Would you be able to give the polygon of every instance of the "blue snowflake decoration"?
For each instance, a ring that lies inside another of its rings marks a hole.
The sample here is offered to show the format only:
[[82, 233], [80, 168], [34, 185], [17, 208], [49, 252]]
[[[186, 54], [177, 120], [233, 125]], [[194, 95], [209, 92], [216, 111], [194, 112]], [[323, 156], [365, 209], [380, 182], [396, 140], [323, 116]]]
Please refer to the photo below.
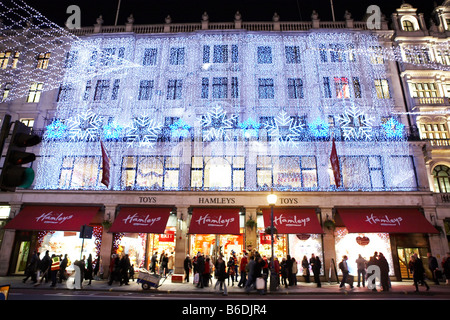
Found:
[[241, 128], [244, 138], [258, 137], [258, 131], [261, 126], [262, 125], [251, 118], [250, 118], [245, 121], [239, 124], [240, 129]]
[[136, 145], [143, 147], [153, 147], [162, 131], [162, 126], [156, 123], [156, 121], [147, 117], [138, 117], [133, 120], [133, 124], [126, 129], [125, 137], [129, 147], [132, 147]]
[[110, 123], [104, 126], [103, 127], [103, 136], [104, 140], [110, 141], [113, 140], [119, 140], [124, 129], [124, 127], [118, 124], [114, 123]]
[[399, 122], [394, 118], [391, 117], [383, 124], [382, 125], [385, 135], [387, 139], [403, 139], [404, 137], [404, 129], [405, 125]]
[[317, 119], [310, 123], [308, 125], [310, 131], [315, 138], [325, 138], [328, 136], [329, 132], [329, 123], [319, 118], [317, 118]]
[[67, 135], [67, 125], [64, 124], [61, 120], [57, 119], [58, 120], [53, 121], [50, 125], [46, 126], [46, 131], [44, 135], [44, 139], [47, 140], [60, 140], [64, 139]]
[[171, 131], [172, 136], [176, 138], [177, 139], [182, 138], [186, 138], [189, 134], [189, 132], [191, 128], [191, 126], [187, 124], [184, 120], [180, 119], [179, 119], [171, 125], [169, 125], [169, 127]]

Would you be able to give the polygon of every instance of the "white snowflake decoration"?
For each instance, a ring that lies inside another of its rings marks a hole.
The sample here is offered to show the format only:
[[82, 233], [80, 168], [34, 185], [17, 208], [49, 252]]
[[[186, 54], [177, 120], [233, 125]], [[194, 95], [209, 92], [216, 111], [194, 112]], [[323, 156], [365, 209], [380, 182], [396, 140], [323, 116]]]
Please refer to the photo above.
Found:
[[360, 140], [371, 141], [373, 137], [372, 136], [372, 128], [374, 119], [361, 111], [359, 108], [352, 104], [347, 111], [343, 114], [338, 116], [337, 119], [340, 125], [343, 132], [344, 140]]
[[161, 133], [162, 125], [157, 124], [155, 120], [151, 119], [148, 117], [138, 117], [133, 120], [132, 126], [128, 127], [126, 130], [125, 138], [128, 143], [129, 148], [130, 147], [136, 144], [139, 146], [148, 146], [152, 147], [157, 141], [158, 137]]
[[90, 110], [80, 113], [74, 117], [70, 118], [66, 121], [69, 139], [71, 141], [96, 141], [99, 137], [102, 130], [103, 117], [96, 114]]
[[288, 115], [285, 111], [281, 111], [279, 115], [272, 120], [264, 124], [268, 132], [269, 136], [273, 137], [275, 141], [283, 145], [291, 144], [292, 146], [295, 141], [300, 141], [303, 135], [304, 124]]
[[228, 140], [231, 138], [226, 134], [226, 130], [234, 128], [234, 124], [237, 118], [237, 116], [233, 114], [227, 117], [226, 113], [220, 105], [216, 105], [213, 109], [200, 119], [201, 126], [204, 130], [203, 141], [223, 140], [221, 139]]

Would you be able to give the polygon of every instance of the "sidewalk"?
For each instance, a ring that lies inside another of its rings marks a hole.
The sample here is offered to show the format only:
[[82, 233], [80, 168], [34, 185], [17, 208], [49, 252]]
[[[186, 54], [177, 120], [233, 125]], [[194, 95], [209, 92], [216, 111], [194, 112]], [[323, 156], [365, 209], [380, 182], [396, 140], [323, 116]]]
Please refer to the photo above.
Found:
[[[414, 293], [415, 289], [412, 281], [407, 280], [400, 282], [392, 282], [392, 289], [388, 292], [380, 292], [381, 290], [377, 285], [378, 293], [363, 287], [356, 287], [356, 283], [352, 290], [347, 284], [345, 288], [340, 288], [338, 283], [322, 282], [322, 287], [318, 289], [314, 283], [307, 283], [299, 281], [297, 286], [288, 288], [280, 287], [273, 293], [268, 292], [268, 294], [289, 295], [296, 294], [300, 295], [333, 294], [349, 294], [356, 293], [388, 295], [392, 293], [398, 294], [433, 295], [450, 295], [450, 285], [443, 283], [437, 285], [428, 280], [427, 282], [430, 287], [430, 291], [426, 291], [424, 286], [419, 286], [419, 293]], [[152, 293], [205, 294], [214, 295], [214, 286], [216, 282], [213, 278], [213, 285], [205, 288], [198, 288], [194, 286], [192, 282], [188, 283], [172, 283], [170, 277], [165, 280], [161, 278], [162, 285], [156, 289], [143, 290], [141, 285], [136, 283], [136, 279], [128, 284], [120, 286], [118, 282], [115, 282], [109, 287], [107, 280], [93, 280], [90, 286], [87, 281], [84, 281], [82, 290], [87, 291], [133, 292]], [[7, 277], [0, 277], [0, 285], [10, 285], [10, 292], [17, 288], [33, 290], [45, 288], [57, 290], [74, 290], [73, 278], [69, 278], [65, 283], [57, 284], [55, 288], [50, 288], [51, 282], [34, 285], [29, 278], [26, 284], [22, 282], [24, 276], [11, 276]], [[228, 295], [245, 294], [245, 290], [241, 288], [237, 287], [237, 283], [233, 286], [227, 284]], [[250, 294], [257, 294], [255, 290]]]

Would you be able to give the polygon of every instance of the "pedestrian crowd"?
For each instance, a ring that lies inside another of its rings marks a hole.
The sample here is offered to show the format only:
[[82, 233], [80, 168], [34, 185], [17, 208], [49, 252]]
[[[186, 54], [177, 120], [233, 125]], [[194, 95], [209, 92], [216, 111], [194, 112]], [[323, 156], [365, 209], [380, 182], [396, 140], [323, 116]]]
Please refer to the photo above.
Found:
[[[44, 256], [40, 259], [40, 254], [36, 249], [32, 255], [30, 260], [25, 269], [25, 277], [22, 282], [25, 283], [30, 279], [34, 285], [39, 285], [43, 283], [47, 283], [51, 281], [51, 287], [55, 287], [57, 283], [61, 283], [66, 282], [70, 275], [67, 268], [73, 264], [66, 253], [63, 257], [63, 254], [57, 255], [53, 253], [50, 257], [49, 250], [45, 251]], [[101, 259], [96, 259], [97, 263], [93, 262], [92, 254], [89, 254], [88, 259], [84, 256], [79, 260], [73, 262], [74, 269], [79, 272], [78, 283], [77, 283], [81, 288], [83, 280], [87, 280], [89, 286], [94, 277], [100, 278], [103, 274], [103, 269], [101, 265]]]

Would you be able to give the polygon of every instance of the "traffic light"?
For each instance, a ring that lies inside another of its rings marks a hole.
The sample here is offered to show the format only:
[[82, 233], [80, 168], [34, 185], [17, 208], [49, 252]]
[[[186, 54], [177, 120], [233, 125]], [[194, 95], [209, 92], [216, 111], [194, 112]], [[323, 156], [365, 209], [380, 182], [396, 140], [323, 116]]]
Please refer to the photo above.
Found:
[[42, 141], [40, 137], [31, 133], [31, 128], [19, 121], [15, 121], [13, 130], [0, 177], [0, 187], [2, 191], [10, 191], [14, 192], [16, 187], [26, 188], [30, 187], [34, 180], [34, 169], [22, 167], [22, 165], [32, 162], [36, 159], [36, 155], [33, 153], [26, 152], [26, 148], [39, 144]]

